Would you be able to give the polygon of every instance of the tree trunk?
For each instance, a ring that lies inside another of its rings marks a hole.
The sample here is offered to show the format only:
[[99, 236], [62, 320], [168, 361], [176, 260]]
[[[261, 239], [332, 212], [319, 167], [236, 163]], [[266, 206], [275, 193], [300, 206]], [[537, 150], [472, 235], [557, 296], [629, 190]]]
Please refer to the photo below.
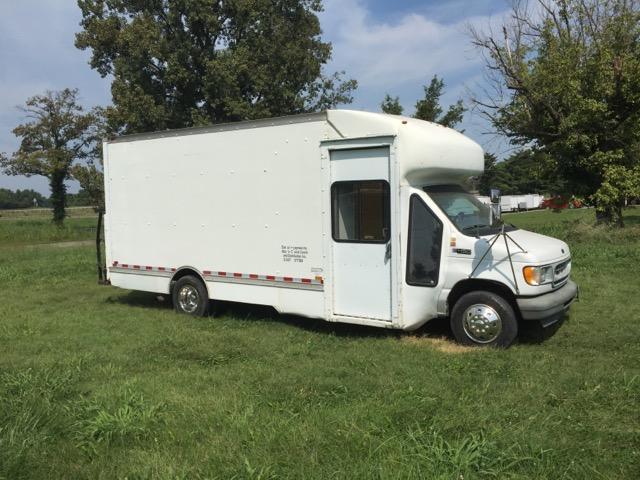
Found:
[[624, 221], [622, 211], [623, 211], [623, 207], [622, 203], [617, 205], [609, 205], [602, 207], [596, 207], [596, 222], [599, 224], [603, 224], [614, 227], [620, 228], [624, 228]]
[[62, 226], [66, 214], [65, 210], [66, 200], [66, 186], [64, 182], [66, 176], [66, 172], [57, 170], [52, 173], [50, 179], [51, 199], [53, 210], [53, 220], [55, 224]]

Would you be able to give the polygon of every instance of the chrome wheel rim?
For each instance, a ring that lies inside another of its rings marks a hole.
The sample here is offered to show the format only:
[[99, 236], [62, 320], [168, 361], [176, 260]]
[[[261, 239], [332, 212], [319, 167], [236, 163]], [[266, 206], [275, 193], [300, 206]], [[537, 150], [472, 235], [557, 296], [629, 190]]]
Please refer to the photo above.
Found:
[[197, 290], [194, 286], [190, 285], [185, 285], [180, 288], [178, 295], [178, 302], [181, 310], [187, 313], [194, 313], [198, 307], [199, 302], [200, 298]]
[[489, 343], [495, 340], [500, 334], [502, 330], [502, 322], [500, 317], [496, 311], [490, 306], [483, 304], [474, 304], [467, 308], [463, 314], [463, 327], [467, 336], [475, 342], [480, 343]]

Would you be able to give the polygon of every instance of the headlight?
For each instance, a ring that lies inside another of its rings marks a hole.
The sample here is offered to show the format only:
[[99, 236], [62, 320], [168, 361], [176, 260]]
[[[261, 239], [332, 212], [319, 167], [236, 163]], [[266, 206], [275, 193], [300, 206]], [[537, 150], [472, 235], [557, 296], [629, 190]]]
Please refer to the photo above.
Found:
[[551, 282], [553, 279], [553, 267], [549, 265], [550, 266], [528, 266], [523, 268], [523, 274], [525, 279], [528, 284], [536, 286]]

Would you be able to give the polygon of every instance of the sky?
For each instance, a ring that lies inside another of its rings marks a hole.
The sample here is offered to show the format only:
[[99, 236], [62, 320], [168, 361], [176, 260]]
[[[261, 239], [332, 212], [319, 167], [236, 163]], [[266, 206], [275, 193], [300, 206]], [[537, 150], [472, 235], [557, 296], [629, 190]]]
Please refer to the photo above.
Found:
[[[501, 21], [509, 7], [506, 0], [324, 0], [324, 10], [320, 15], [323, 40], [333, 44], [333, 58], [326, 67], [326, 73], [345, 70], [347, 78], [357, 78], [359, 87], [349, 108], [378, 112], [385, 93], [399, 97], [407, 115], [413, 113], [416, 100], [423, 95], [423, 87], [435, 73], [445, 80], [446, 91], [441, 102], [446, 106], [461, 98], [468, 103], [470, 91], [478, 90], [483, 81], [483, 64], [479, 54], [471, 45], [468, 30], [469, 25], [484, 29]], [[0, 5], [0, 152], [11, 153], [18, 147], [18, 140], [10, 131], [25, 119], [18, 107], [29, 97], [47, 90], [60, 90], [67, 87], [79, 88], [81, 103], [87, 107], [110, 104], [110, 83], [88, 66], [89, 53], [74, 48], [74, 34], [79, 30], [80, 12], [74, 0], [3, 0]], [[470, 110], [466, 115], [461, 128], [488, 151], [502, 155], [503, 143], [490, 133], [490, 126]], [[42, 177], [12, 177], [0, 172], [0, 188], [20, 189], [31, 188], [48, 196], [48, 180]], [[78, 185], [72, 181], [69, 186], [71, 192], [77, 191]]]

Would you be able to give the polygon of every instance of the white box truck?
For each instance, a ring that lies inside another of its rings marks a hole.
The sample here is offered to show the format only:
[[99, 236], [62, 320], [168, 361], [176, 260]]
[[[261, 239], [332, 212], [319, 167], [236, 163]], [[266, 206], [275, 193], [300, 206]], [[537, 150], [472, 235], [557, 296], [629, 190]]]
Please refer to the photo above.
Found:
[[333, 321], [409, 330], [418, 328], [433, 317], [449, 316], [456, 339], [464, 343], [508, 346], [517, 336], [520, 321], [536, 321], [546, 325], [560, 320], [576, 296], [576, 285], [569, 280], [570, 252], [565, 242], [500, 224], [483, 204], [461, 187], [466, 178], [483, 172], [483, 151], [477, 144], [456, 131], [431, 123], [404, 117], [356, 111], [334, 110], [321, 113], [119, 137], [104, 142], [106, 256], [110, 283], [118, 287], [170, 295], [176, 311], [194, 315], [206, 315], [211, 299], [273, 306], [279, 312]]

